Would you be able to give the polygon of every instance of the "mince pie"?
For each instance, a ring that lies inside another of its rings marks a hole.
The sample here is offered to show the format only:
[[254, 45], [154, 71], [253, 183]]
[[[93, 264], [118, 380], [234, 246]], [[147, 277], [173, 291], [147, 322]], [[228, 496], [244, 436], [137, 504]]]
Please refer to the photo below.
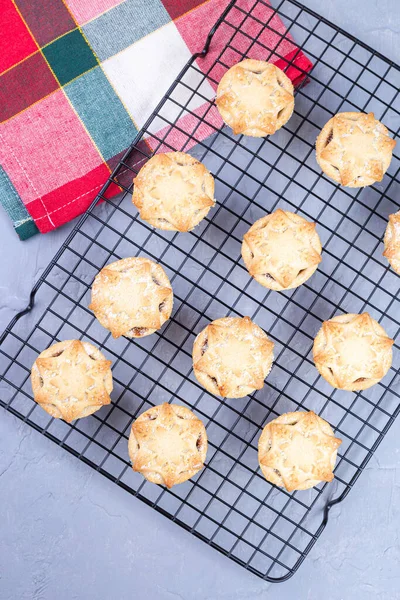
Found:
[[128, 446], [129, 454], [132, 464], [133, 470], [139, 472], [148, 480], [153, 483], [164, 485], [170, 488], [174, 485], [185, 481], [192, 477], [203, 468], [207, 452], [207, 436], [205, 428], [201, 420], [197, 418], [191, 410], [182, 406], [165, 403], [149, 409], [140, 415], [132, 425]]
[[155, 332], [168, 320], [171, 314], [173, 303], [173, 293], [170, 282], [163, 268], [149, 259], [140, 257], [131, 257], [119, 260], [104, 267], [95, 278], [92, 288], [92, 298], [89, 307], [103, 326], [110, 331], [115, 338], [122, 336], [138, 338], [146, 336]]
[[224, 75], [219, 83], [217, 91], [216, 104], [224, 122], [232, 128], [234, 134], [242, 134], [255, 137], [263, 137], [274, 133], [288, 121], [292, 114], [294, 107], [294, 92], [292, 82], [283, 71], [273, 64], [260, 60], [246, 59], [231, 67]]

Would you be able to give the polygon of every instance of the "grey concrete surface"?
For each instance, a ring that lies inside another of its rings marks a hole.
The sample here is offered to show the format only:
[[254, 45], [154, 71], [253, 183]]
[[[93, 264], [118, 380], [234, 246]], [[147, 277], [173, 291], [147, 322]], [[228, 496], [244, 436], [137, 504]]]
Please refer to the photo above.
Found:
[[[400, 600], [400, 459], [400, 420], [394, 425], [345, 502], [332, 511], [329, 525], [294, 578], [278, 586], [265, 583], [220, 555], [138, 501], [10, 415], [0, 410], [0, 596], [1, 600], [28, 599], [41, 600], [106, 599], [124, 600], [129, 598], [171, 600], [245, 600], [253, 598], [311, 600], [322, 598], [330, 600]], [[62, 242], [71, 226], [24, 243], [18, 241], [5, 215], [0, 214], [0, 238], [3, 259], [0, 263], [0, 330], [14, 313], [26, 304], [30, 289]], [[304, 3], [396, 61], [400, 56], [400, 12], [398, 0], [336, 0], [328, 1], [308, 0]]]

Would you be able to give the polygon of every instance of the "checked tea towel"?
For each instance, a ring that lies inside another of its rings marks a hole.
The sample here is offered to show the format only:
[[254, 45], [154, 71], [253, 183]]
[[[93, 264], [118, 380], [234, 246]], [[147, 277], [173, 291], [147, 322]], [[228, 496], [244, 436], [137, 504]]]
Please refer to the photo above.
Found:
[[[94, 199], [110, 173], [173, 80], [192, 54], [202, 49], [209, 30], [228, 4], [228, 0], [58, 0], [0, 0], [0, 201], [12, 220], [20, 239], [26, 239], [39, 231], [45, 233], [69, 221], [84, 211]], [[213, 39], [208, 55], [197, 60], [200, 82], [235, 31], [234, 26], [240, 25], [243, 31], [240, 50], [252, 57], [277, 62], [297, 84], [313, 66], [287, 33], [284, 25], [267, 3], [254, 0], [238, 0]], [[205, 80], [202, 85], [202, 95], [211, 100], [215, 95], [215, 83]], [[119, 187], [109, 187], [109, 197], [119, 192]], [[205, 128], [198, 134], [204, 138], [211, 132]], [[201, 111], [201, 105], [191, 105], [191, 111]], [[155, 148], [150, 137], [146, 142], [150, 150]], [[187, 115], [182, 118], [182, 129], [186, 126]], [[231, 58], [234, 63], [241, 59], [239, 55]], [[256, 37], [260, 44], [251, 44]]]

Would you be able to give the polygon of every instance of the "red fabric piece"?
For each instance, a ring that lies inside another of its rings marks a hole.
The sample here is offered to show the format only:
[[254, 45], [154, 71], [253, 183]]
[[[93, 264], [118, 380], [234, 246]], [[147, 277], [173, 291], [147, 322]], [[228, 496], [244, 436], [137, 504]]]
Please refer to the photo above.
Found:
[[[99, 192], [104, 184], [109, 174], [109, 169], [103, 164], [82, 177], [74, 180], [43, 196], [41, 200], [35, 200], [29, 204], [29, 211], [33, 217], [41, 233], [45, 233], [50, 231], [71, 220], [86, 210], [89, 204]], [[122, 191], [115, 185], [111, 185], [107, 192], [106, 197], [110, 198]], [[43, 204], [48, 207], [52, 206], [51, 218], [43, 213]]]
[[[181, 148], [185, 151], [189, 150], [199, 142], [218, 131], [224, 124], [215, 104], [206, 103], [194, 110], [192, 114], [187, 114], [179, 120], [179, 126], [172, 128], [168, 126], [158, 132], [157, 136], [151, 136], [146, 140], [152, 149], [158, 152], [169, 152], [174, 148]], [[199, 125], [199, 117], [203, 119]]]
[[22, 60], [37, 50], [37, 45], [29, 32], [17, 10], [11, 0], [0, 0], [0, 74]]
[[97, 0], [93, 1], [87, 0], [67, 0], [68, 7], [72, 14], [75, 21], [80, 25], [82, 25], [100, 15], [104, 12], [122, 3], [125, 0]]
[[[54, 192], [57, 199], [57, 190], [66, 184], [78, 180], [104, 164], [100, 155], [76, 113], [62, 90], [60, 88], [44, 99], [9, 120], [2, 125], [0, 136], [0, 161], [5, 171], [14, 173], [13, 185], [30, 213], [32, 202], [40, 197], [44, 216], [49, 215], [52, 222], [51, 213], [60, 206], [52, 202], [46, 203], [45, 199]], [[78, 184], [77, 197], [83, 192]], [[64, 223], [72, 218], [69, 213]]]
[[162, 0], [162, 3], [170, 15], [173, 20], [188, 12], [192, 10], [196, 7], [204, 2], [204, 0]]
[[19, 113], [26, 108], [58, 89], [58, 83], [41, 54], [37, 52], [0, 77], [0, 122], [6, 120]]
[[16, 0], [17, 5], [20, 12], [31, 32], [40, 46], [43, 46], [69, 31], [77, 27], [67, 8], [62, 0]]
[[288, 76], [292, 81], [295, 87], [299, 85], [303, 80], [307, 80], [304, 75], [304, 71], [309, 72], [313, 66], [311, 62], [302, 52], [295, 48], [292, 52], [285, 56], [285, 59], [279, 59], [275, 64], [280, 68], [285, 71]]

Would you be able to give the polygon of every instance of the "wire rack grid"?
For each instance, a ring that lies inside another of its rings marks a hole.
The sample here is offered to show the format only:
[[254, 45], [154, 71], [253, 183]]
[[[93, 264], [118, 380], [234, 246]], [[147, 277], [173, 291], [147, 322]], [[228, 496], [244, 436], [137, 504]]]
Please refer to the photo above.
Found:
[[[134, 495], [266, 581], [284, 581], [297, 570], [326, 525], [330, 508], [345, 498], [399, 412], [399, 347], [395, 344], [393, 366], [382, 382], [360, 394], [334, 390], [318, 376], [311, 357], [312, 341], [322, 322], [337, 313], [369, 311], [396, 341], [400, 328], [397, 277], [382, 257], [382, 238], [389, 213], [397, 211], [399, 156], [395, 151], [390, 169], [381, 183], [360, 190], [344, 189], [322, 176], [315, 161], [314, 142], [321, 127], [335, 112], [347, 110], [373, 111], [397, 137], [400, 117], [399, 67], [293, 0], [282, 0], [274, 10], [262, 0], [240, 0], [230, 3], [209, 35], [203, 52], [195, 54], [176, 79], [110, 177], [96, 200], [74, 229], [33, 290], [29, 306], [12, 321], [0, 340], [1, 403], [6, 409]], [[228, 128], [222, 128], [211, 93], [228, 67], [247, 56], [282, 61], [290, 69], [301, 49], [315, 63], [312, 71], [297, 90], [294, 115], [285, 127], [269, 138], [257, 139], [233, 136]], [[160, 332], [139, 340], [112, 339], [88, 309], [92, 278], [108, 262], [134, 255], [145, 255], [162, 264], [171, 279], [175, 300], [173, 316]], [[220, 400], [204, 391], [192, 374], [191, 351], [194, 337], [209, 321], [226, 315], [249, 315], [275, 342], [275, 363], [263, 389], [244, 399]], [[30, 368], [38, 353], [57, 340], [83, 338], [97, 345], [113, 362], [114, 388], [111, 405], [71, 425], [50, 418], [33, 400], [29, 379]], [[189, 151], [208, 167], [216, 179], [216, 206], [194, 232], [183, 234], [158, 231], [139, 220], [130, 200], [133, 176], [153, 153], [166, 150]], [[191, 480], [170, 490], [151, 484], [131, 470], [127, 450], [130, 424], [141, 412], [166, 400], [192, 407], [206, 425], [210, 444], [205, 469]], [[264, 424], [284, 412], [298, 410], [313, 410], [330, 422], [343, 442], [339, 450], [334, 483], [291, 494], [266, 482], [257, 465], [257, 441]], [[256, 219], [280, 206], [315, 221], [324, 247], [322, 265], [305, 285], [286, 293], [269, 292], [250, 278], [240, 258], [241, 237]], [[281, 43], [294, 37], [299, 48], [289, 60], [280, 54]], [[115, 183], [125, 191], [116, 201], [107, 199], [107, 188]], [[274, 49], [263, 43], [265, 33], [274, 33]], [[225, 43], [218, 55], [212, 47], [220, 34]], [[278, 14], [287, 28], [285, 33], [275, 26]], [[257, 36], [247, 34], [249, 24], [257, 24]]]

